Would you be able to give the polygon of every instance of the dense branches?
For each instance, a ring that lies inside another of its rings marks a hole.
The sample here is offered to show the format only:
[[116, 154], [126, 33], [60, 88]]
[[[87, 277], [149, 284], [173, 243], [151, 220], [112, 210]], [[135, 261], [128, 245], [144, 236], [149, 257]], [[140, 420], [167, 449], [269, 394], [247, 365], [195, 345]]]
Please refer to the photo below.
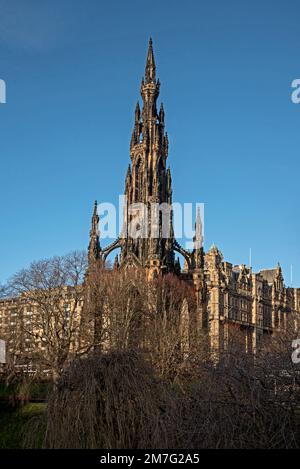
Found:
[[39, 365], [52, 372], [55, 380], [67, 362], [75, 355], [81, 352], [79, 342], [80, 311], [83, 299], [83, 281], [87, 266], [86, 255], [82, 252], [74, 252], [66, 256], [53, 258], [32, 263], [30, 267], [14, 275], [10, 282], [10, 292], [18, 298], [17, 306], [18, 310], [18, 321], [22, 326], [19, 332], [22, 340], [16, 353], [23, 362], [27, 356], [28, 361], [35, 366]]

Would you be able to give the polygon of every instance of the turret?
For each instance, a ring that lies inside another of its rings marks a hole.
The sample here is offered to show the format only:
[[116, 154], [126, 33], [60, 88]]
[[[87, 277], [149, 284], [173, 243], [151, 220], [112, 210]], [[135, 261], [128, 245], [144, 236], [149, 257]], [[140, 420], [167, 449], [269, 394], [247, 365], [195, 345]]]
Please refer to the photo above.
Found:
[[146, 63], [145, 72], [145, 79], [142, 80], [141, 89], [141, 94], [143, 101], [143, 109], [142, 113], [144, 125], [147, 121], [151, 127], [152, 120], [157, 119], [156, 101], [159, 94], [160, 83], [159, 80], [156, 80], [156, 68], [155, 63], [152, 43], [152, 39], [150, 37], [149, 43]]
[[195, 269], [199, 269], [203, 267], [204, 263], [203, 241], [202, 226], [202, 222], [201, 218], [200, 207], [198, 207], [195, 225], [195, 235], [193, 239], [194, 243], [193, 258], [193, 266]]
[[99, 259], [101, 255], [100, 239], [99, 226], [98, 228], [99, 222], [99, 216], [97, 210], [97, 201], [95, 201], [94, 206], [94, 208], [92, 218], [90, 234], [90, 238], [88, 250], [88, 256], [89, 264]]
[[159, 120], [161, 125], [163, 125], [164, 124], [164, 120], [165, 116], [163, 103], [161, 103], [159, 115]]
[[156, 69], [154, 57], [152, 42], [152, 38], [150, 38], [149, 41], [147, 57], [146, 65], [145, 70], [145, 83], [147, 84], [156, 82]]
[[[129, 167], [126, 177], [125, 188], [125, 194], [130, 205], [134, 203], [144, 203], [151, 211], [151, 203], [161, 204], [165, 203], [172, 204], [172, 183], [170, 169], [166, 170], [166, 160], [168, 152], [168, 139], [165, 133], [165, 113], [163, 105], [160, 106], [159, 115], [157, 111], [157, 99], [159, 95], [160, 82], [156, 78], [156, 68], [153, 49], [152, 39], [150, 39], [148, 49], [144, 77], [141, 84], [141, 94], [143, 102], [142, 111], [138, 102], [135, 108], [134, 123], [130, 146], [131, 167]], [[169, 239], [162, 236], [161, 220], [157, 230], [159, 234], [157, 239], [139, 237], [130, 239], [124, 244], [122, 255], [122, 264], [127, 254], [133, 254], [144, 267], [151, 264], [149, 256], [163, 268], [167, 265], [167, 270], [174, 270], [173, 241], [173, 229]], [[143, 232], [151, 233], [151, 213], [148, 213], [148, 230]], [[129, 213], [125, 215], [131, 223], [133, 215]]]
[[118, 255], [116, 255], [114, 261], [113, 269], [114, 271], [118, 271], [120, 266], [119, 263], [119, 259]]
[[139, 102], [137, 102], [135, 112], [135, 124], [138, 125], [140, 121], [140, 118], [141, 114], [140, 109]]
[[197, 210], [197, 215], [195, 224], [195, 228], [194, 245], [195, 250], [201, 249], [203, 246], [203, 239], [202, 228], [202, 224], [200, 208], [199, 206]]
[[276, 270], [274, 281], [274, 285], [276, 289], [278, 292], [282, 290], [283, 290], [284, 286], [284, 281], [282, 273], [282, 271], [279, 261]]

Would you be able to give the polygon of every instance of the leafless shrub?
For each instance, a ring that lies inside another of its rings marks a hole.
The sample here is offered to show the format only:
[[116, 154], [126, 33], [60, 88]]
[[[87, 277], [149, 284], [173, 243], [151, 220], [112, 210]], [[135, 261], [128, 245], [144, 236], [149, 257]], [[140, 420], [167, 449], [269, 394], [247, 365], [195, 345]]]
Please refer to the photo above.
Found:
[[87, 303], [89, 307], [87, 316], [94, 315], [97, 326], [97, 331], [95, 344], [102, 350], [124, 350], [134, 348], [141, 351], [162, 378], [172, 379], [176, 376], [177, 368], [190, 345], [189, 338], [193, 323], [193, 315], [195, 307], [195, 299], [192, 287], [172, 274], [149, 281], [144, 270], [120, 271], [113, 271], [106, 269], [93, 268], [88, 277], [87, 289], [92, 292]]
[[[88, 272], [85, 288], [85, 306], [80, 322], [79, 349], [89, 353], [91, 343], [94, 353], [75, 360], [59, 379], [48, 406], [45, 446], [51, 448], [293, 448], [299, 447], [300, 370], [291, 361], [292, 342], [297, 336], [293, 317], [285, 330], [274, 332], [272, 336], [265, 333], [260, 341], [255, 342], [255, 354], [246, 353], [245, 343], [249, 338], [240, 324], [228, 324], [228, 338], [217, 361], [210, 349], [206, 330], [199, 331], [196, 306], [193, 288], [174, 276], [169, 275], [148, 281], [144, 271], [116, 271], [98, 266]], [[51, 317], [51, 331], [58, 333], [58, 340], [48, 332], [47, 340], [53, 344], [47, 351], [47, 365], [53, 359], [54, 369], [60, 372], [71, 360], [72, 341], [66, 339], [60, 300], [52, 306], [56, 295], [43, 294], [43, 290], [37, 290], [37, 299], [45, 318]], [[24, 276], [17, 278], [20, 287], [24, 285]], [[77, 324], [68, 331], [72, 334], [79, 330]], [[72, 282], [78, 284], [76, 269]], [[57, 278], [63, 287], [66, 279]], [[82, 297], [82, 290], [78, 294], [77, 303]], [[56, 292], [50, 284], [48, 292]], [[67, 271], [74, 271], [72, 262]]]
[[51, 448], [149, 448], [172, 447], [175, 443], [176, 431], [174, 430], [175, 412], [174, 401], [164, 385], [156, 378], [151, 369], [137, 353], [132, 351], [116, 352], [105, 354], [96, 353], [87, 358], [74, 361], [58, 382], [58, 386], [49, 401], [47, 415], [48, 419], [45, 446]]
[[21, 444], [22, 448], [27, 449], [40, 449], [43, 445], [43, 441], [44, 441], [47, 423], [47, 416], [45, 410], [40, 410], [26, 422], [21, 432]]
[[150, 367], [141, 357], [142, 352], [149, 360], [149, 353], [141, 349], [139, 353], [128, 350], [94, 354], [90, 357], [74, 362], [60, 380], [48, 405], [46, 447], [55, 448], [190, 448], [299, 448], [299, 372], [290, 360], [290, 336], [278, 333], [271, 341], [267, 335], [255, 357], [243, 351], [242, 344], [243, 338], [236, 329], [228, 349], [219, 363], [215, 363], [195, 350], [183, 359], [173, 363], [174, 374], [165, 376], [165, 384], [156, 378]]
[[[295, 387], [295, 375], [291, 375], [290, 354], [286, 356], [282, 348], [278, 347], [277, 337], [273, 342], [268, 340], [266, 345], [254, 357], [241, 350], [239, 334], [236, 334], [230, 349], [221, 362], [216, 365], [200, 360], [197, 364], [198, 377], [191, 380], [189, 375], [185, 377], [186, 381], [180, 386], [185, 392], [181, 405], [183, 416], [181, 430], [181, 445], [188, 448], [299, 448], [299, 427], [297, 413], [299, 406], [299, 383]], [[278, 340], [283, 341], [282, 334]]]

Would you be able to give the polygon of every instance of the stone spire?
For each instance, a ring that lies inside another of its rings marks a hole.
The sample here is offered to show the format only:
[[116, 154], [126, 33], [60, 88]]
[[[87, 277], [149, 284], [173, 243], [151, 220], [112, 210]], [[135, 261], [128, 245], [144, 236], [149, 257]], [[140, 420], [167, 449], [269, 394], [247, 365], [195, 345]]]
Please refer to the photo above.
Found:
[[113, 269], [114, 271], [118, 271], [120, 266], [119, 263], [119, 259], [118, 255], [116, 255], [114, 260]]
[[193, 239], [194, 243], [193, 257], [194, 259], [194, 268], [198, 269], [204, 266], [204, 261], [203, 241], [202, 228], [202, 223], [201, 216], [200, 207], [197, 208], [197, 213], [195, 225], [195, 235]]
[[101, 254], [101, 250], [99, 238], [100, 238], [99, 229], [98, 224], [99, 226], [99, 216], [97, 210], [97, 201], [95, 201], [94, 206], [90, 234], [90, 240], [88, 250], [88, 257], [89, 263], [99, 259]]
[[203, 246], [202, 224], [200, 208], [198, 205], [197, 211], [197, 215], [195, 225], [194, 248], [195, 247], [196, 250], [202, 248]]
[[151, 130], [153, 129], [154, 119], [156, 120], [158, 117], [156, 105], [156, 102], [159, 94], [160, 84], [159, 80], [156, 80], [156, 68], [155, 63], [152, 43], [152, 39], [150, 39], [149, 44], [147, 57], [145, 71], [145, 76], [142, 80], [141, 87], [141, 94], [143, 101], [143, 107], [142, 116], [144, 124], [144, 133], [149, 132], [151, 141], [153, 136]]
[[[168, 154], [168, 140], [165, 130], [165, 112], [162, 104], [158, 114], [157, 109], [157, 99], [159, 95], [160, 82], [156, 78], [156, 68], [152, 40], [150, 39], [148, 48], [145, 71], [140, 90], [143, 102], [142, 109], [137, 103], [134, 115], [134, 125], [130, 145], [131, 165], [127, 173], [125, 187], [125, 193], [129, 206], [142, 203], [148, 209], [148, 230], [143, 226], [141, 233], [147, 232], [149, 236], [133, 237], [124, 242], [121, 257], [121, 265], [127, 257], [135, 260], [141, 265], [147, 267], [153, 260], [160, 270], [168, 271], [174, 268], [175, 259], [173, 251], [173, 239], [166, 238], [162, 229], [162, 220], [159, 221], [158, 237], [150, 238], [151, 227], [155, 222], [150, 211], [151, 204], [172, 204], [172, 186], [171, 171], [165, 167]], [[132, 225], [132, 220], [137, 219], [130, 213], [128, 217], [128, 224]], [[136, 225], [141, 225], [139, 220]]]
[[145, 82], [146, 84], [151, 83], [155, 83], [156, 81], [156, 69], [154, 55], [153, 51], [152, 38], [150, 38], [149, 41], [147, 57], [145, 71]]
[[139, 102], [137, 102], [135, 112], [135, 124], [139, 124], [140, 120], [140, 109]]
[[161, 103], [159, 114], [159, 121], [161, 125], [164, 125], [164, 121], [165, 115], [163, 103]]

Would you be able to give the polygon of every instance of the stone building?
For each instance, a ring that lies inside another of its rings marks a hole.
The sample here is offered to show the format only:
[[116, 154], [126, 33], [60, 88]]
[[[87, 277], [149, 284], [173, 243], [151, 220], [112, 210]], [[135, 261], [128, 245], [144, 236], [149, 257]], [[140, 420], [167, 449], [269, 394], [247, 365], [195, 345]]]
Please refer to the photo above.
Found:
[[6, 362], [21, 366], [26, 365], [36, 370], [40, 365], [44, 370], [53, 366], [56, 359], [67, 350], [71, 358], [81, 349], [85, 349], [82, 345], [81, 321], [83, 308], [83, 294], [82, 287], [61, 287], [58, 291], [42, 290], [33, 290], [32, 294], [25, 294], [12, 298], [5, 298], [0, 300], [0, 337], [5, 343], [5, 352]]
[[[244, 265], [235, 266], [223, 260], [221, 252], [214, 246], [205, 254], [203, 247], [202, 226], [200, 213], [197, 214], [195, 226], [194, 249], [190, 251], [183, 248], [174, 237], [172, 221], [172, 209], [169, 213], [169, 237], [162, 236], [163, 229], [161, 216], [154, 217], [149, 206], [154, 203], [172, 206], [172, 184], [171, 171], [167, 164], [169, 144], [165, 126], [165, 114], [163, 103], [157, 111], [157, 100], [159, 95], [160, 83], [156, 76], [156, 69], [152, 43], [150, 38], [146, 62], [145, 74], [141, 84], [142, 110], [137, 102], [135, 111], [134, 124], [130, 146], [130, 162], [125, 180], [125, 193], [128, 203], [124, 215], [124, 227], [121, 236], [108, 246], [101, 249], [99, 241], [97, 205], [95, 205], [90, 235], [89, 254], [90, 262], [104, 262], [113, 251], [119, 248], [121, 252], [115, 259], [115, 268], [124, 269], [131, 267], [146, 269], [149, 278], [169, 272], [179, 276], [194, 286], [197, 300], [197, 321], [200, 328], [208, 332], [210, 348], [218, 354], [229, 346], [231, 331], [238, 329], [243, 337], [245, 349], [251, 352], [255, 351], [263, 335], [287, 327], [288, 322], [300, 313], [300, 289], [285, 287], [280, 264], [276, 268], [255, 273]], [[141, 227], [141, 235], [133, 238], [128, 231], [128, 225], [133, 215], [128, 213], [128, 206], [143, 203], [148, 213], [146, 229], [148, 236], [143, 236], [143, 221], [137, 216], [137, 222]], [[177, 252], [186, 260], [183, 270], [175, 258]], [[157, 229], [158, 236], [152, 238], [149, 233], [153, 226]]]
[[[96, 203], [93, 212], [88, 253], [90, 267], [98, 263], [103, 265], [113, 250], [120, 249], [120, 255], [116, 256], [114, 269], [144, 269], [149, 279], [168, 273], [172, 273], [192, 285], [195, 292], [197, 307], [197, 327], [205, 332], [211, 351], [219, 355], [230, 346], [230, 338], [234, 331], [238, 330], [243, 338], [244, 348], [250, 352], [255, 352], [263, 335], [284, 329], [300, 314], [300, 289], [285, 287], [280, 264], [275, 268], [254, 273], [251, 268], [244, 265], [237, 266], [225, 261], [220, 251], [214, 245], [208, 252], [204, 253], [201, 216], [197, 213], [195, 227], [194, 248], [190, 251], [182, 247], [174, 237], [172, 205], [172, 184], [171, 171], [167, 164], [169, 146], [168, 137], [165, 131], [165, 112], [162, 103], [158, 112], [157, 103], [160, 87], [160, 83], [156, 76], [156, 69], [152, 43], [150, 38], [146, 62], [145, 75], [141, 84], [142, 109], [136, 104], [133, 129], [130, 146], [130, 162], [125, 180], [125, 195], [127, 199], [124, 215], [124, 225], [122, 233], [114, 242], [105, 248], [101, 247], [98, 227], [99, 217]], [[34, 339], [34, 334], [21, 334], [22, 324], [30, 325], [30, 318], [37, 313], [28, 302], [27, 298], [0, 299], [0, 338], [7, 339], [7, 350], [11, 355], [43, 348], [43, 342]], [[75, 311], [78, 324], [83, 310], [83, 300], [79, 301]], [[169, 208], [163, 215], [152, 210], [152, 204]], [[140, 204], [146, 207], [147, 217], [143, 219], [139, 209], [131, 210]], [[185, 261], [183, 269], [175, 256], [181, 254]], [[132, 236], [131, 227], [135, 226], [135, 235], [140, 230], [140, 235]], [[169, 235], [165, 236], [164, 222], [167, 226]], [[184, 314], [188, 322], [188, 313], [185, 307]], [[157, 234], [151, 237], [152, 229]]]

